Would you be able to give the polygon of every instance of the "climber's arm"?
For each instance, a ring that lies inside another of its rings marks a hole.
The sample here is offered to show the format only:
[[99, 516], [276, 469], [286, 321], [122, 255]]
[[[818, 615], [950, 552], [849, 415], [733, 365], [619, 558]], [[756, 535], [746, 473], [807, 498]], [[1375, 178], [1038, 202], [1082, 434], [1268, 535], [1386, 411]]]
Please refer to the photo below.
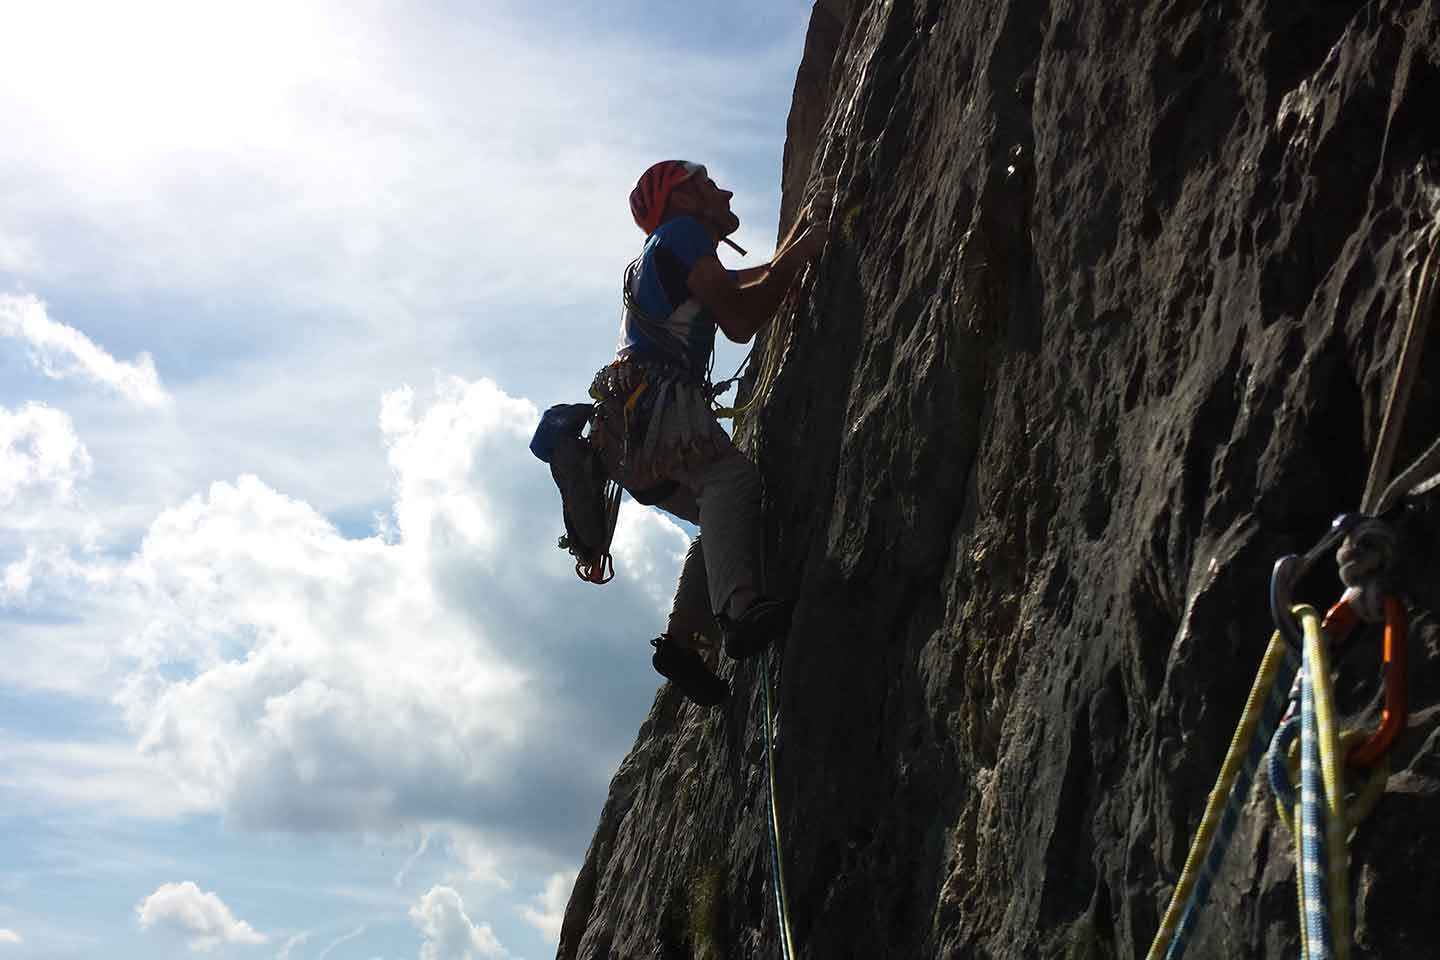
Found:
[[771, 319], [795, 275], [818, 254], [824, 245], [827, 235], [824, 224], [816, 224], [805, 229], [800, 236], [784, 246], [767, 266], [741, 271], [733, 277], [715, 257], [705, 257], [696, 262], [688, 278], [689, 289], [714, 315], [718, 324], [728, 339], [738, 343], [746, 342]]
[[746, 268], [735, 271], [735, 278], [738, 286], [743, 287], [750, 285], [763, 279], [770, 268], [770, 263], [759, 266]]

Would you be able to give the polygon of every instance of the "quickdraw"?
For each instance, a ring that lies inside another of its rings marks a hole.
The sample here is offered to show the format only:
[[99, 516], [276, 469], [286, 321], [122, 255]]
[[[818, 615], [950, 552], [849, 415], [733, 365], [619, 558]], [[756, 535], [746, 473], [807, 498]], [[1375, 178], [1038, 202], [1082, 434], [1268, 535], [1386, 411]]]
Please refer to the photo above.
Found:
[[[1374, 518], [1344, 514], [1309, 552], [1277, 560], [1270, 583], [1270, 601], [1276, 628], [1172, 896], [1146, 958], [1176, 960], [1184, 955], [1192, 929], [1228, 848], [1257, 767], [1269, 746], [1268, 772], [1280, 814], [1296, 838], [1297, 889], [1303, 960], [1348, 959], [1351, 948], [1351, 911], [1348, 888], [1348, 833], [1380, 800], [1389, 772], [1388, 753], [1408, 714], [1406, 683], [1408, 623], [1403, 603], [1393, 595], [1383, 594], [1385, 701], [1380, 727], [1367, 737], [1363, 731], [1337, 732], [1326, 645], [1344, 642], [1363, 619], [1356, 604], [1367, 589], [1378, 589], [1378, 582], [1350, 587], [1322, 621], [1312, 608], [1293, 604], [1293, 587], [1319, 557]], [[1347, 800], [1344, 769], [1347, 765], [1368, 771], [1358, 798]], [[1383, 570], [1383, 562], [1365, 569]]]

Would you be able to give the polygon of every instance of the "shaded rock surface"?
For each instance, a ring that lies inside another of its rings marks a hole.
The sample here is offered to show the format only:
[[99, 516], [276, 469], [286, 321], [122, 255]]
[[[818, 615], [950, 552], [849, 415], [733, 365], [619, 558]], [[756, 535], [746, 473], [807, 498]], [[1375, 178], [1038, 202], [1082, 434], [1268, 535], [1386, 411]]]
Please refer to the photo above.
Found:
[[[767, 476], [769, 579], [797, 603], [794, 631], [776, 653], [778, 788], [796, 943], [801, 957], [1143, 957], [1172, 888], [1271, 629], [1265, 593], [1273, 560], [1311, 546], [1338, 512], [1356, 510], [1440, 201], [1440, 6], [1427, 2], [1204, 2], [820, 0], [799, 72], [783, 175], [787, 218], [813, 175], [838, 176], [841, 201], [831, 245], [769, 334], [786, 347], [775, 387], [745, 440]], [[721, 664], [735, 694], [721, 709], [701, 711], [664, 686], [615, 779], [565, 917], [560, 958], [779, 957], [768, 864], [759, 661]], [[1403, 562], [1396, 580], [1413, 614], [1410, 722], [1396, 744], [1387, 795], [1352, 839], [1358, 957], [1434, 957], [1440, 934], [1440, 664], [1440, 510], [1427, 504], [1402, 516]], [[1291, 843], [1260, 783], [1188, 956], [1288, 958], [1298, 954]], [[1378, 639], [1372, 629], [1356, 635], [1337, 678], [1347, 725], [1376, 724], [1379, 712]], [[1440, 435], [1440, 330], [1423, 360], [1396, 466]], [[1297, 596], [1324, 608], [1342, 591], [1329, 558], [1301, 583]]]

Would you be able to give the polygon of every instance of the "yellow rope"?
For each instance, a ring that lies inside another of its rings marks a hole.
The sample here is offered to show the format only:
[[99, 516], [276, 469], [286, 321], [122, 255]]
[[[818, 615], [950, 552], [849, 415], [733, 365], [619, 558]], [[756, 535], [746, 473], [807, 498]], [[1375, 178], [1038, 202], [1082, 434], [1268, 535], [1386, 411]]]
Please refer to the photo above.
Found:
[[1327, 844], [1332, 926], [1338, 960], [1349, 960], [1351, 949], [1351, 909], [1348, 886], [1348, 835], [1350, 827], [1346, 820], [1343, 757], [1336, 728], [1333, 687], [1319, 614], [1311, 606], [1298, 605], [1292, 610], [1303, 625], [1307, 679], [1313, 685], [1321, 764], [1327, 807]]
[[1210, 793], [1202, 820], [1190, 847], [1182, 873], [1147, 956], [1147, 960], [1160, 960], [1168, 949], [1213, 840], [1235, 780], [1242, 770], [1250, 744], [1277, 674], [1286, 658], [1286, 643], [1277, 630], [1272, 636], [1249, 694], [1240, 723], [1233, 736], [1219, 775]]

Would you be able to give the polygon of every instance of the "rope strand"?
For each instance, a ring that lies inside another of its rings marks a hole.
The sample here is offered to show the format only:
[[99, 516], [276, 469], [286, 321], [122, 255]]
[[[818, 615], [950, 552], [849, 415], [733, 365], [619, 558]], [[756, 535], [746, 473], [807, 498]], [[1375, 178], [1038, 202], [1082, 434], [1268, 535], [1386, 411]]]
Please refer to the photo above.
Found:
[[1428, 326], [1425, 320], [1434, 297], [1437, 252], [1440, 248], [1440, 236], [1436, 237], [1422, 266], [1420, 278], [1403, 343], [1397, 370], [1387, 402], [1379, 438], [1371, 464], [1361, 508], [1364, 513], [1375, 514], [1383, 511], [1385, 500], [1395, 492], [1386, 487], [1421, 358]]
[[1147, 955], [1147, 960], [1179, 960], [1183, 955], [1198, 912], [1208, 898], [1213, 877], [1223, 860], [1245, 799], [1276, 724], [1285, 709], [1286, 696], [1298, 668], [1295, 656], [1278, 630], [1268, 644], [1243, 713], [1228, 750], [1167, 910]]
[[774, 895], [783, 960], [793, 960], [795, 954], [789, 916], [788, 899], [781, 853], [781, 832], [775, 778], [773, 709], [770, 679], [770, 657], [768, 647], [762, 657], [761, 667], [763, 696], [765, 751], [769, 800], [769, 814], [768, 819]]

